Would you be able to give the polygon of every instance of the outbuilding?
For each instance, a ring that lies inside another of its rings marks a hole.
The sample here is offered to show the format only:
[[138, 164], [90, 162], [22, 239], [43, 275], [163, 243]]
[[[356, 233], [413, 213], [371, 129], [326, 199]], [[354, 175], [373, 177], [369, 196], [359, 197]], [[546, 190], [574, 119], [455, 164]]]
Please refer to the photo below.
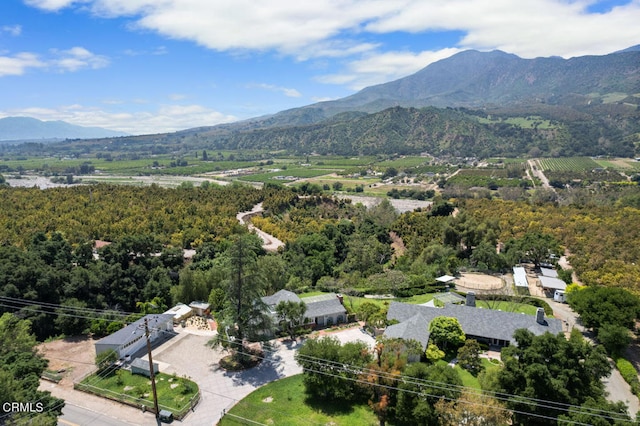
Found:
[[145, 332], [145, 319], [149, 330], [149, 338], [151, 342], [163, 336], [164, 332], [173, 332], [173, 315], [165, 314], [150, 314], [99, 340], [94, 344], [96, 355], [112, 349], [117, 353], [119, 358], [123, 358], [128, 355], [132, 355], [146, 345]]
[[[139, 358], [135, 358], [130, 365], [132, 374], [138, 374], [143, 375], [150, 378], [150, 372], [148, 359]], [[153, 363], [153, 368], [154, 374], [159, 373], [159, 366], [157, 363]]]

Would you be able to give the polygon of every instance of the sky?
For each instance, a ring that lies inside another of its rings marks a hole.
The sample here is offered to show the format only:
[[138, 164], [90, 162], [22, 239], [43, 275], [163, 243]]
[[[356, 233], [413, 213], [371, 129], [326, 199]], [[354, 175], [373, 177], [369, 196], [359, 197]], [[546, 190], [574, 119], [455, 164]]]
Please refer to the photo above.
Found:
[[640, 44], [640, 0], [213, 0], [0, 0], [0, 117], [27, 116], [43, 120], [62, 120], [77, 125], [102, 127], [134, 134], [160, 133], [237, 121], [328, 100], [345, 97], [365, 87], [405, 77], [435, 62], [467, 49], [486, 51], [498, 49], [525, 58], [560, 56], [566, 58], [585, 55], [602, 55]]

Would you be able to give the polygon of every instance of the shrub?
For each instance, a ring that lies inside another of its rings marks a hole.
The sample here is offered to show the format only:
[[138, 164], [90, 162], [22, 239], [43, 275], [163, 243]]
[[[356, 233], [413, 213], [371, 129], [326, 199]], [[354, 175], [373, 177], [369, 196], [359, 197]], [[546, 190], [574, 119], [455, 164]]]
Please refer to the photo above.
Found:
[[635, 395], [640, 397], [640, 382], [638, 379], [638, 374], [632, 363], [627, 360], [623, 358], [618, 358], [616, 361], [616, 366], [619, 371], [624, 379], [631, 387], [632, 391]]

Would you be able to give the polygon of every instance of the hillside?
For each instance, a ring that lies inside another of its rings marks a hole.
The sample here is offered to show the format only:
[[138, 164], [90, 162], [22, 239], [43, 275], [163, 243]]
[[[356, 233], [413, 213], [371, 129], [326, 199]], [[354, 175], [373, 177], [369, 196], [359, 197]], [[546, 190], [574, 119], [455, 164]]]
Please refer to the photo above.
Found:
[[[556, 57], [527, 59], [499, 51], [485, 52], [465, 51], [436, 62], [409, 76], [390, 82], [365, 88], [357, 93], [348, 97], [283, 111], [268, 117], [262, 117], [222, 127], [216, 125], [216, 131], [243, 130], [259, 127], [274, 127], [315, 123], [346, 111], [377, 112], [393, 106], [414, 107], [418, 108], [428, 106], [503, 109], [527, 107], [534, 108], [544, 107], [547, 111], [558, 110], [557, 114], [564, 115], [568, 114], [567, 110], [582, 111], [614, 100], [627, 103], [636, 108], [640, 101], [640, 51], [635, 47], [623, 51], [601, 56], [587, 56], [565, 59]], [[200, 127], [199, 132], [208, 129]]]
[[577, 155], [605, 155], [632, 156], [634, 152], [633, 144], [616, 127], [601, 121], [585, 120], [574, 123], [566, 123], [531, 117], [517, 121], [495, 117], [468, 110], [445, 109], [430, 107], [421, 109], [395, 107], [371, 114], [342, 114], [318, 124], [261, 129], [233, 133], [222, 137], [192, 136], [191, 141], [199, 140], [199, 144], [208, 143], [217, 149], [252, 149], [289, 150], [300, 154], [311, 153], [347, 155], [404, 154], [427, 152], [433, 155], [464, 157], [515, 156], [533, 152], [564, 156]]
[[109, 130], [97, 127], [84, 127], [70, 124], [63, 121], [43, 121], [28, 117], [8, 117], [0, 119], [0, 141], [46, 140], [73, 139], [83, 139], [126, 136], [126, 133]]
[[[119, 138], [108, 141], [109, 150], [146, 153], [183, 152], [194, 149], [286, 149], [297, 153], [358, 154], [430, 152], [435, 155], [471, 156], [482, 157], [497, 155], [514, 156], [524, 155], [538, 156], [609, 155], [627, 157], [636, 156], [640, 149], [640, 52], [636, 47], [603, 56], [587, 56], [568, 59], [554, 58], [525, 59], [499, 51], [488, 52], [466, 51], [432, 64], [412, 75], [392, 82], [366, 88], [349, 97], [280, 112], [273, 115], [218, 126], [194, 128], [174, 133]], [[55, 145], [61, 151], [106, 146], [105, 141], [96, 140]]]

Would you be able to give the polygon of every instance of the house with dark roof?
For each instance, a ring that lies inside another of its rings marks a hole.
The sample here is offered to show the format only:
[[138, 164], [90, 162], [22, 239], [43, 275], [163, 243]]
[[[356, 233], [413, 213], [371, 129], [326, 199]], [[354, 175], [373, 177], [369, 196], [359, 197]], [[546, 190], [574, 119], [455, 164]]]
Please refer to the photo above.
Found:
[[321, 295], [309, 297], [302, 299], [307, 306], [307, 311], [305, 315], [308, 319], [318, 327], [329, 326], [346, 322], [347, 317], [347, 313], [343, 303], [342, 296], [334, 293], [329, 293]]
[[167, 331], [173, 331], [173, 321], [174, 315], [170, 314], [150, 314], [99, 340], [94, 344], [96, 355], [111, 349], [117, 353], [120, 359], [128, 355], [132, 355], [146, 345], [145, 332], [145, 319], [147, 321], [149, 332], [149, 338], [151, 342], [163, 336], [163, 333]]
[[323, 327], [346, 322], [346, 310], [343, 305], [342, 296], [334, 293], [330, 293], [317, 296], [307, 297], [302, 299], [293, 292], [286, 290], [281, 290], [274, 294], [261, 298], [269, 310], [272, 315], [275, 315], [275, 308], [280, 302], [287, 301], [298, 303], [303, 301], [307, 308], [305, 316], [308, 320], [307, 325], [313, 325], [317, 327]]
[[514, 343], [513, 334], [518, 329], [524, 328], [536, 335], [541, 335], [547, 332], [554, 334], [562, 332], [562, 323], [559, 319], [546, 318], [542, 308], [538, 308], [535, 316], [518, 313], [479, 308], [475, 307], [475, 297], [474, 293], [468, 293], [466, 305], [458, 305], [448, 304], [441, 308], [395, 302], [391, 302], [386, 319], [398, 321], [398, 323], [388, 327], [383, 334], [388, 337], [418, 340], [425, 349], [429, 340], [429, 324], [435, 318], [441, 316], [457, 318], [467, 338], [471, 338], [491, 345], [504, 346]]

